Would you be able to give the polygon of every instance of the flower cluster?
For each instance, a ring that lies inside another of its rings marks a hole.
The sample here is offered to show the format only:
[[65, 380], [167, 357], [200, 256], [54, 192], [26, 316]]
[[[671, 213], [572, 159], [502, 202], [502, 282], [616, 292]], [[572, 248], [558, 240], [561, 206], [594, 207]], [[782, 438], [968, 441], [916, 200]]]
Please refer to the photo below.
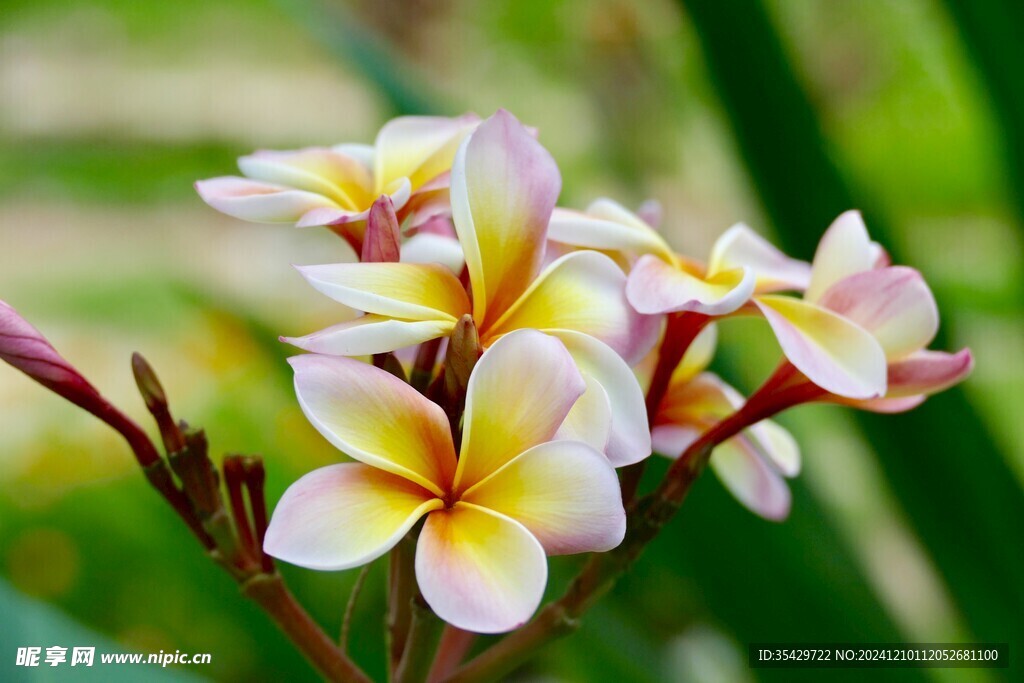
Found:
[[[886, 252], [870, 239], [859, 214], [847, 211], [827, 229], [811, 264], [787, 257], [745, 225], [733, 226], [717, 240], [706, 263], [677, 253], [658, 233], [653, 221], [604, 198], [582, 211], [556, 208], [561, 186], [559, 168], [532, 131], [503, 110], [488, 119], [407, 117], [388, 122], [373, 144], [252, 154], [238, 161], [245, 178], [218, 178], [197, 183], [199, 194], [211, 207], [245, 220], [331, 227], [353, 246], [359, 262], [304, 266], [298, 271], [317, 291], [364, 315], [286, 342], [311, 353], [292, 358], [298, 402], [315, 429], [352, 460], [313, 471], [292, 485], [277, 506], [264, 541], [266, 553], [306, 568], [336, 570], [366, 564], [410, 536], [416, 536], [415, 572], [420, 593], [436, 614], [457, 627], [476, 632], [503, 632], [525, 623], [539, 604], [546, 584], [546, 555], [608, 551], [622, 542], [640, 463], [655, 449], [668, 457], [682, 457], [699, 442], [714, 449], [709, 465], [740, 502], [767, 519], [782, 519], [790, 509], [786, 479], [800, 471], [800, 453], [790, 433], [766, 418], [799, 403], [830, 401], [882, 412], [904, 411], [967, 376], [973, 364], [969, 350], [953, 354], [926, 350], [939, 324], [934, 298], [918, 271], [890, 264]], [[714, 354], [718, 320], [745, 314], [766, 320], [785, 356], [778, 370], [748, 399], [706, 370]], [[415, 347], [412, 368], [396, 360]], [[619, 480], [615, 467], [634, 473]]]

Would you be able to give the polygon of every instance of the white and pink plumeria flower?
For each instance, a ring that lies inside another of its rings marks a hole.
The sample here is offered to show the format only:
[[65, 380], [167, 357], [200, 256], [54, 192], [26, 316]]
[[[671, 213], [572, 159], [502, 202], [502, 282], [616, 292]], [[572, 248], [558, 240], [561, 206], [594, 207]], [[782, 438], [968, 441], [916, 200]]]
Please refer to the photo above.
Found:
[[[900, 412], [917, 406], [929, 395], [943, 390], [965, 379], [973, 369], [973, 358], [969, 348], [953, 353], [927, 350], [939, 327], [938, 308], [929, 287], [917, 270], [903, 266], [891, 266], [885, 252], [870, 238], [859, 213], [850, 211], [840, 216], [823, 236], [815, 255], [811, 281], [805, 296], [821, 308], [835, 313], [871, 337], [877, 346], [871, 354], [861, 351], [859, 366], [864, 369], [858, 377], [865, 386], [865, 396], [855, 396], [828, 388], [836, 364], [822, 358], [816, 350], [808, 351], [816, 336], [799, 331], [784, 315], [768, 317], [786, 351], [787, 358], [813, 382], [832, 394], [826, 399], [878, 412]], [[857, 345], [867, 347], [866, 342], [858, 340]]]
[[[630, 302], [641, 312], [694, 313], [715, 317], [759, 313], [768, 321], [788, 361], [809, 379], [838, 400], [871, 401], [885, 396], [898, 401], [861, 403], [862, 407], [894, 410], [913, 406], [929, 394], [961, 381], [971, 369], [970, 351], [951, 354], [923, 351], [935, 334], [939, 320], [932, 295], [917, 270], [889, 266], [886, 252], [869, 238], [859, 212], [849, 211], [839, 216], [822, 237], [812, 265], [790, 258], [741, 223], [717, 239], [706, 266], [675, 255], [660, 236], [645, 222], [611, 200], [598, 200], [585, 212], [556, 209], [549, 232], [550, 238], [583, 247], [618, 250], [633, 256], [626, 292]], [[779, 294], [786, 291], [806, 291], [801, 298]], [[890, 378], [897, 386], [888, 387]]]
[[331, 465], [307, 474], [288, 489], [274, 512], [263, 546], [269, 554], [296, 565], [319, 570], [340, 570], [365, 564], [389, 551], [424, 517], [416, 548], [415, 571], [422, 596], [439, 617], [459, 628], [480, 633], [505, 632], [526, 622], [540, 603], [547, 580], [546, 556], [608, 550], [622, 542], [626, 519], [614, 470], [602, 453], [579, 441], [554, 440], [571, 408], [589, 389], [564, 345], [555, 338], [529, 329], [507, 334], [484, 353], [470, 376], [461, 446], [457, 457], [445, 412], [402, 381], [384, 371], [351, 358], [311, 355], [293, 358], [296, 392], [304, 413], [325, 438], [357, 462]]
[[653, 314], [691, 312], [711, 316], [724, 316], [739, 310], [754, 295], [783, 290], [801, 290], [807, 285], [810, 269], [807, 263], [787, 257], [744, 224], [736, 224], [717, 240], [706, 264], [676, 253], [650, 224], [611, 199], [598, 199], [583, 212], [559, 208], [553, 213], [548, 236], [558, 242], [587, 248], [623, 252], [630, 263], [626, 297], [640, 313]]
[[304, 337], [284, 339], [308, 351], [330, 355], [357, 356], [388, 352], [449, 335], [462, 315], [471, 315], [485, 348], [516, 329], [535, 329], [560, 338], [576, 359], [592, 391], [571, 416], [569, 425], [592, 424], [586, 433], [591, 444], [605, 438], [604, 450], [615, 466], [636, 462], [650, 454], [650, 439], [640, 390], [630, 368], [650, 350], [658, 334], [659, 319], [637, 313], [625, 298], [626, 276], [611, 258], [595, 251], [575, 251], [542, 268], [548, 223], [560, 190], [561, 178], [556, 163], [525, 126], [503, 110], [481, 124], [461, 145], [451, 170], [452, 217], [465, 260], [469, 290], [449, 268], [431, 263], [350, 263], [300, 267], [300, 272], [318, 291], [365, 315]]
[[[783, 428], [771, 420], [763, 420], [718, 445], [711, 456], [710, 465], [720, 480], [736, 499], [753, 512], [767, 519], [779, 521], [788, 516], [791, 504], [791, 494], [783, 478], [795, 477], [800, 471], [800, 455], [796, 440]], [[742, 407], [744, 399], [737, 391], [712, 373], [705, 371], [713, 356], [717, 339], [717, 327], [709, 324], [695, 339], [672, 376], [669, 387], [653, 420], [652, 429], [653, 446], [656, 452], [674, 458], [679, 456], [707, 430]]]
[[259, 151], [238, 159], [239, 168], [245, 177], [220, 177], [196, 182], [196, 189], [203, 200], [212, 207], [228, 215], [253, 222], [294, 224], [299, 227], [327, 225], [344, 227], [359, 241], [371, 206], [380, 196], [388, 196], [406, 227], [415, 227], [447, 211], [449, 174], [452, 160], [463, 138], [474, 129], [480, 119], [472, 114], [454, 118], [412, 116], [396, 118], [381, 128], [373, 145], [343, 144], [332, 147], [313, 147], [292, 151]]

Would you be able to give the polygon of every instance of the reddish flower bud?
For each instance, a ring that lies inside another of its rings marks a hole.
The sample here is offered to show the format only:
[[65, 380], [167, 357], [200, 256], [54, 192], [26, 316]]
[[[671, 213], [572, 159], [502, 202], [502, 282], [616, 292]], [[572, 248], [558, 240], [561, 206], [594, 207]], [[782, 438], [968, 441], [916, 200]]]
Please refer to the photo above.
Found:
[[381, 195], [374, 203], [369, 211], [366, 230], [361, 251], [361, 262], [398, 262], [400, 257], [400, 228], [391, 198], [386, 195]]
[[72, 366], [61, 356], [39, 331], [23, 318], [7, 303], [0, 301], [0, 358], [51, 390], [72, 402], [92, 412], [99, 402], [105, 402], [94, 387]]
[[141, 465], [148, 466], [160, 460], [159, 456], [146, 435], [135, 423], [107, 401], [84, 377], [59, 354], [40, 332], [23, 318], [9, 305], [0, 300], [0, 358], [47, 388], [94, 415], [122, 434], [132, 449]]

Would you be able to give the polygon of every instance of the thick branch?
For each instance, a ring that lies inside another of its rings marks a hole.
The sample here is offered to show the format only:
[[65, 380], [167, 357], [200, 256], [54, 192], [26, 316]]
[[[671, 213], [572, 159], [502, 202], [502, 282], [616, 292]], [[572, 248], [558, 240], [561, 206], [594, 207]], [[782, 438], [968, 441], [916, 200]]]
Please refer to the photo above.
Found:
[[275, 622], [294, 644], [319, 671], [328, 680], [338, 683], [371, 683], [369, 679], [320, 628], [289, 592], [279, 575], [257, 574], [241, 585], [243, 594], [255, 601]]

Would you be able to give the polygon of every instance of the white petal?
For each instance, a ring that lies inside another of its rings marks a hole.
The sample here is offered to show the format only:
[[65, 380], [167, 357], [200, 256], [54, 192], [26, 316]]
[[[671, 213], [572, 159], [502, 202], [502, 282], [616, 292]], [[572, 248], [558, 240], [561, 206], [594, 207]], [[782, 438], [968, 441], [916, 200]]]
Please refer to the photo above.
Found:
[[520, 523], [487, 509], [460, 502], [450, 509], [432, 513], [428, 516], [418, 541], [415, 563], [417, 582], [425, 600], [439, 617], [453, 626], [476, 633], [499, 633], [513, 630], [528, 621], [540, 603], [547, 580], [547, 565], [544, 551], [539, 541]]

